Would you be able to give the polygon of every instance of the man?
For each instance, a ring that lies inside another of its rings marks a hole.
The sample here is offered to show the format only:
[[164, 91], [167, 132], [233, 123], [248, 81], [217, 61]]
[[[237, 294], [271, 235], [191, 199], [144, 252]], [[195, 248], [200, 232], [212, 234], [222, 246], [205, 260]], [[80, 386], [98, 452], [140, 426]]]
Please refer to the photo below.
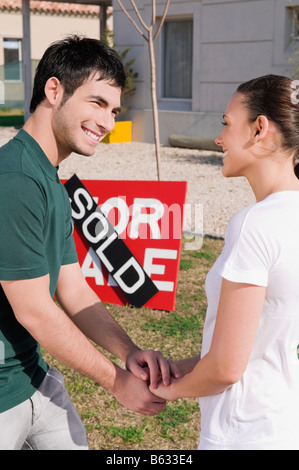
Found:
[[[116, 115], [120, 112], [121, 93], [125, 83], [124, 70], [117, 53], [99, 41], [75, 36], [53, 44], [48, 48], [38, 66], [34, 83], [30, 117], [15, 138], [0, 149], [0, 338], [5, 350], [4, 364], [0, 364], [0, 449], [88, 449], [84, 427], [65, 390], [61, 373], [47, 366], [40, 353], [40, 345], [56, 358], [75, 370], [91, 378], [111, 392], [120, 403], [132, 410], [147, 415], [155, 415], [164, 409], [165, 401], [154, 396], [148, 389], [148, 380], [156, 388], [160, 374], [165, 383], [169, 385], [171, 373], [178, 375], [178, 370], [174, 363], [165, 360], [160, 352], [141, 351], [113, 319], [84, 279], [79, 266], [72, 235], [71, 212], [68, 197], [57, 175], [58, 165], [73, 152], [91, 157], [99, 143], [113, 128]], [[87, 338], [125, 362], [126, 370], [118, 367], [104, 356]], [[53, 301], [54, 293], [62, 308]]]

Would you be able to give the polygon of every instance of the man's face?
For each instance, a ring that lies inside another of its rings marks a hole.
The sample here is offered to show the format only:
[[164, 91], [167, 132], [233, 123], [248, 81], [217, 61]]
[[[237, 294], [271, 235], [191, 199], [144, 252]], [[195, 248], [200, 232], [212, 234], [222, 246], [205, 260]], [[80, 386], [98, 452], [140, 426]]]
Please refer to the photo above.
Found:
[[53, 116], [53, 131], [56, 139], [59, 155], [63, 159], [72, 152], [87, 156], [93, 155], [98, 145], [103, 138], [113, 130], [115, 123], [115, 118], [120, 111], [121, 89], [111, 85], [109, 81], [105, 80], [99, 80], [99, 74], [94, 74], [83, 85], [79, 87], [69, 99], [62, 105], [63, 96], [55, 108]]

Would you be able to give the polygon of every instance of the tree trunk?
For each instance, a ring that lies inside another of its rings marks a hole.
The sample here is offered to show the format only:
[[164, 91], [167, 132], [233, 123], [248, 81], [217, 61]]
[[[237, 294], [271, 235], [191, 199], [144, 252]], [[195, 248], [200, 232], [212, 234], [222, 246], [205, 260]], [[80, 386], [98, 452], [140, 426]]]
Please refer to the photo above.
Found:
[[[141, 28], [136, 22], [123, 5], [122, 0], [118, 0], [119, 5], [127, 17], [132, 23], [140, 34], [149, 44], [149, 49], [151, 73], [151, 89], [153, 113], [154, 133], [156, 152], [156, 157], [158, 180], [161, 181], [161, 164], [160, 160], [161, 148], [160, 141], [159, 120], [157, 99], [156, 86], [156, 68], [154, 48], [154, 41], [158, 36], [164, 23], [171, 0], [167, 0], [161, 22], [155, 34], [154, 33], [154, 29], [156, 22], [156, 0], [152, 0], [152, 19], [151, 26], [146, 25], [142, 18], [134, 0], [130, 0], [132, 6], [141, 24]], [[142, 27], [144, 28], [147, 34], [143, 33]]]
[[156, 85], [156, 69], [154, 49], [153, 28], [151, 26], [149, 33], [149, 42], [148, 40], [149, 48], [150, 59], [151, 73], [151, 90], [152, 100], [153, 114], [154, 134], [156, 153], [157, 173], [159, 182], [161, 179], [161, 166], [160, 162], [161, 160], [160, 153], [161, 155], [160, 148], [161, 148], [160, 143], [159, 119], [158, 110], [157, 100]]

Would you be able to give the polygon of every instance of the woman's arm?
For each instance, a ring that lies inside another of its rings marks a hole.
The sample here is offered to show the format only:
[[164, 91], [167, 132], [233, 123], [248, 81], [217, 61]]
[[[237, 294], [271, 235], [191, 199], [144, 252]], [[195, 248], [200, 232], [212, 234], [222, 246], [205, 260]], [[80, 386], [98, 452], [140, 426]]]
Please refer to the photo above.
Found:
[[198, 355], [174, 361], [177, 366], [178, 367], [182, 374], [182, 376], [187, 374], [191, 372], [198, 363], [200, 360], [201, 356], [199, 353]]
[[192, 371], [179, 380], [173, 380], [171, 385], [167, 388], [160, 384], [157, 390], [151, 390], [158, 396], [170, 400], [182, 398], [200, 397], [214, 395], [222, 392], [240, 380], [246, 369], [253, 347], [265, 299], [265, 288], [248, 284], [234, 283], [223, 279], [219, 304], [213, 338], [209, 352], [199, 361]]

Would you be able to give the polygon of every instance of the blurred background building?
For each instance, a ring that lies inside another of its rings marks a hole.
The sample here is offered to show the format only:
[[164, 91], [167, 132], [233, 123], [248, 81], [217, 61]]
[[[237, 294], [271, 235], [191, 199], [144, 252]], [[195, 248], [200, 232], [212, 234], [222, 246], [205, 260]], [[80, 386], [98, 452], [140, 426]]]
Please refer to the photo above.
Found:
[[[165, 24], [155, 44], [157, 71], [157, 85], [161, 140], [161, 144], [167, 144], [170, 135], [177, 134], [212, 139], [218, 134], [223, 113], [229, 100], [239, 83], [261, 75], [274, 73], [293, 76], [299, 67], [299, 28], [299, 0], [171, 0]], [[132, 121], [132, 139], [136, 141], [153, 142], [153, 130], [151, 104], [150, 68], [147, 44], [120, 8], [117, 0], [77, 0], [62, 2], [54, 2], [31, 0], [30, 5], [30, 19], [31, 67], [33, 76], [35, 68], [44, 51], [50, 43], [70, 33], [78, 33], [97, 38], [102, 37], [106, 29], [112, 30], [114, 43], [119, 51], [128, 50], [127, 59], [132, 59], [133, 72], [138, 75], [134, 83], [135, 91], [126, 105], [130, 109], [119, 119]], [[23, 51], [22, 0], [0, 0], [0, 83], [5, 90], [5, 103], [0, 104], [0, 108], [22, 107], [24, 103]], [[145, 22], [150, 23], [152, 8], [152, 0], [137, 0], [136, 4]], [[162, 17], [166, 0], [157, 0], [157, 17]], [[129, 0], [122, 0], [132, 15], [136, 17]]]

